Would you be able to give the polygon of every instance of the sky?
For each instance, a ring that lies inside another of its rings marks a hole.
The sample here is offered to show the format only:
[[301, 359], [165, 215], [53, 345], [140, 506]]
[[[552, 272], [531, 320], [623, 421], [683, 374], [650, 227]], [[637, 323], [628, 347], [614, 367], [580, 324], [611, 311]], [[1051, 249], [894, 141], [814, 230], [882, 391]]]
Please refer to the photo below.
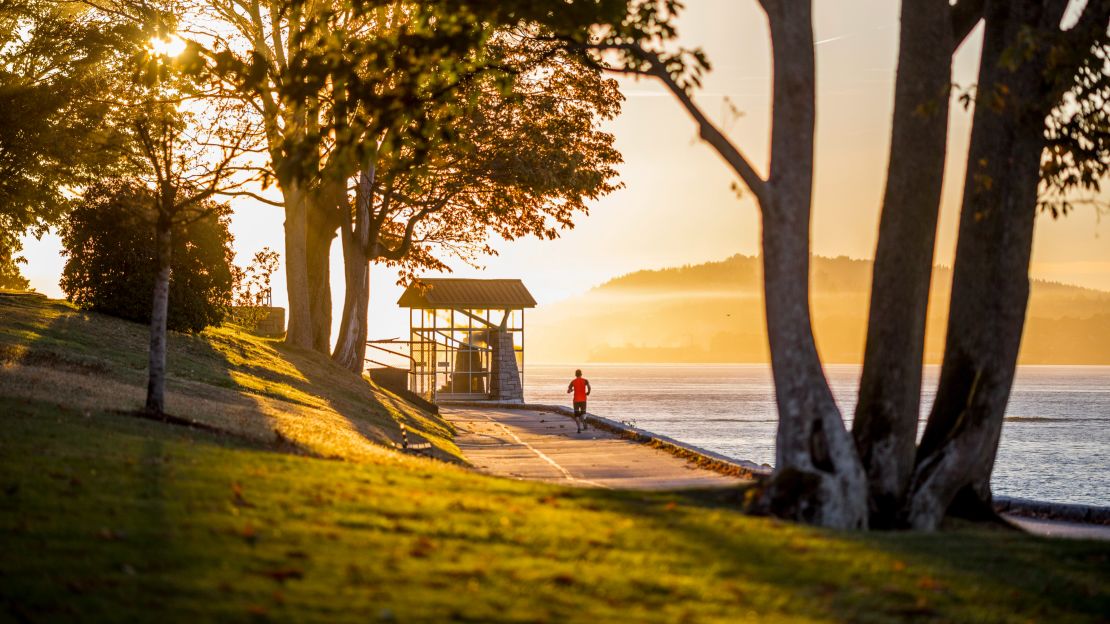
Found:
[[[735, 176], [713, 150], [698, 140], [695, 125], [673, 98], [652, 80], [620, 79], [626, 100], [620, 117], [606, 124], [625, 160], [619, 171], [625, 187], [598, 202], [556, 241], [521, 240], [494, 244], [501, 254], [484, 260], [480, 269], [457, 265], [455, 277], [522, 278], [541, 306], [579, 294], [613, 277], [638, 270], [700, 263], [737, 254], [758, 254], [760, 222], [751, 196], [730, 190]], [[889, 142], [898, 38], [898, 3], [885, 0], [815, 0], [814, 26], [817, 55], [817, 125], [815, 197], [812, 228], [812, 250], [819, 255], [873, 258]], [[704, 49], [713, 65], [695, 99], [763, 174], [768, 160], [771, 66], [766, 22], [756, 0], [690, 0], [679, 24], [680, 44]], [[1038, 216], [1031, 272], [1033, 277], [1110, 290], [1110, 224], [1101, 222], [1091, 209], [1080, 209], [1063, 219]], [[959, 204], [971, 116], [956, 103], [952, 106], [948, 159], [935, 260], [950, 267], [955, 251]], [[241, 197], [233, 202], [232, 230], [238, 263], [245, 266], [254, 252], [266, 246], [283, 253], [281, 210]], [[392, 272], [375, 267], [371, 277], [370, 338], [402, 337], [407, 330], [408, 314], [395, 306], [401, 291]], [[61, 298], [57, 283], [64, 262], [56, 236], [25, 240], [25, 274], [38, 291]], [[954, 83], [965, 87], [974, 83], [981, 40], [980, 26], [954, 56]], [[342, 309], [342, 263], [337, 240], [331, 256], [335, 315]], [[285, 306], [284, 275], [277, 275], [274, 305]]]

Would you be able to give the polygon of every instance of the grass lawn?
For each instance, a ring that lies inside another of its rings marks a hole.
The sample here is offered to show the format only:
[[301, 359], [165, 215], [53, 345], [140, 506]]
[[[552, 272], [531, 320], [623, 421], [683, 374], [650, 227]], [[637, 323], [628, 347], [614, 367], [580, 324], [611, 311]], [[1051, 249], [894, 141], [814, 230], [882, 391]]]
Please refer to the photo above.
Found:
[[1110, 611], [1110, 544], [1048, 540], [1011, 532], [964, 528], [933, 535], [838, 533], [745, 516], [730, 508], [732, 494], [640, 493], [576, 489], [476, 475], [457, 463], [397, 455], [386, 447], [401, 419], [424, 432], [446, 460], [454, 456], [447, 426], [322, 359], [226, 329], [175, 338], [170, 345], [171, 409], [234, 433], [222, 434], [141, 420], [127, 414], [142, 383], [143, 327], [73, 310], [58, 302], [0, 296], [0, 621], [277, 621], [738, 622], [1105, 622]]

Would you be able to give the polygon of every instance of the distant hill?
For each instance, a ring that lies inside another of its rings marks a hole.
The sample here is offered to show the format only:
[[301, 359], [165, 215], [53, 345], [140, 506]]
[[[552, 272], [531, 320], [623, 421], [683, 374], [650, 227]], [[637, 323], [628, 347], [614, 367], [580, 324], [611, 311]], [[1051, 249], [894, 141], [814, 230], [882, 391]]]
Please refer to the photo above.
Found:
[[[658, 270], [639, 271], [610, 280], [579, 297], [538, 308], [528, 320], [528, 360], [535, 362], [766, 362], [768, 357], [763, 308], [761, 260], [756, 257], [736, 255], [722, 261]], [[1020, 362], [1024, 364], [1110, 364], [1110, 292], [1039, 280], [1034, 281]], [[865, 336], [871, 273], [871, 261], [816, 256], [811, 263], [815, 333], [825, 363], [855, 363], [861, 361]], [[936, 266], [933, 277], [926, 340], [926, 361], [937, 364], [942, 356], [951, 269]]]

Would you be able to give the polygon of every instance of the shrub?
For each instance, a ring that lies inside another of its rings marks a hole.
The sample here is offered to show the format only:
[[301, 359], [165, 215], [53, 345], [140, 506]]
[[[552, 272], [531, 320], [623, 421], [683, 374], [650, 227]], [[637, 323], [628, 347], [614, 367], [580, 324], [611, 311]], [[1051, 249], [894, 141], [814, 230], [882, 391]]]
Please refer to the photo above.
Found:
[[232, 265], [234, 306], [231, 313], [231, 320], [249, 330], [254, 330], [271, 312], [272, 301], [271, 294], [271, 286], [272, 276], [278, 267], [279, 254], [267, 246], [254, 254], [251, 264], [244, 268]]
[[[76, 204], [61, 232], [66, 263], [60, 285], [67, 297], [81, 308], [94, 310], [134, 321], [149, 323], [156, 271], [154, 220], [155, 213], [150, 191], [133, 180], [107, 180], [91, 186]], [[228, 230], [230, 207], [217, 205], [211, 215], [178, 228], [174, 231], [169, 300], [168, 329], [195, 332], [222, 321], [230, 304], [233, 278], [231, 265], [233, 240]]]

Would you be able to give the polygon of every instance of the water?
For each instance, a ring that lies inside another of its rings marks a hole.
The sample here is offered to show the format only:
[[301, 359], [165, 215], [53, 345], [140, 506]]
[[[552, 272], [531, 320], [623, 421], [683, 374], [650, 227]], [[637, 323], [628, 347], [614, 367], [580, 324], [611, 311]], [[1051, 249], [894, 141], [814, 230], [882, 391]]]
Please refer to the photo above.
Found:
[[[995, 494], [1057, 502], [1110, 506], [1110, 366], [1019, 366], [1005, 422], [992, 483]], [[623, 421], [733, 458], [773, 464], [776, 415], [769, 366], [757, 365], [590, 364], [584, 371], [593, 388], [589, 405], [589, 412]], [[525, 396], [529, 402], [560, 404], [571, 402], [565, 390], [573, 374], [573, 366], [528, 365], [525, 377]], [[852, 415], [861, 367], [853, 365], [833, 365], [825, 368], [842, 413]], [[935, 392], [937, 367], [926, 367], [922, 408], [927, 413]]]

